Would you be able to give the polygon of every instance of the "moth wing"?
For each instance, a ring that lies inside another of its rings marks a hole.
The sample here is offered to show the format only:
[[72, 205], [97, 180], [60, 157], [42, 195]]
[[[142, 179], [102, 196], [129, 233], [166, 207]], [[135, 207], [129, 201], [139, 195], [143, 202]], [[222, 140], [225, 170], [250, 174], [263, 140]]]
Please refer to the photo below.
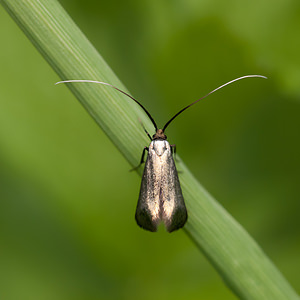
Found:
[[163, 166], [162, 174], [161, 187], [161, 191], [162, 215], [162, 219], [168, 232], [174, 231], [183, 227], [187, 220], [187, 212], [183, 197], [181, 188], [176, 167], [173, 158], [171, 154], [166, 157], [166, 162]]
[[140, 192], [136, 212], [135, 217], [137, 224], [141, 227], [145, 229], [153, 232], [157, 231], [157, 227], [160, 221], [160, 213], [159, 192], [160, 188], [158, 178], [156, 178], [157, 174], [155, 173], [154, 166], [153, 156], [149, 152], [146, 161], [142, 178]]

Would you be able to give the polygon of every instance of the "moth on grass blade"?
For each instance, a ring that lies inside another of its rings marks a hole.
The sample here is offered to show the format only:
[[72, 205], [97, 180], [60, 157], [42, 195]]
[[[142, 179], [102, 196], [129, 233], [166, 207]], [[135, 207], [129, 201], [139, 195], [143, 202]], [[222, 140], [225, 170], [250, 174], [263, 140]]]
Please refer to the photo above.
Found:
[[173, 159], [173, 155], [174, 146], [169, 144], [165, 131], [171, 122], [180, 114], [188, 108], [220, 89], [236, 81], [246, 78], [255, 77], [266, 78], [265, 76], [257, 75], [246, 75], [230, 81], [220, 86], [194, 102], [183, 108], [177, 113], [166, 123], [162, 129], [159, 129], [151, 115], [142, 104], [130, 95], [114, 86], [108, 83], [90, 80], [69, 80], [57, 82], [56, 84], [63, 83], [96, 83], [106, 85], [111, 87], [122, 93], [130, 98], [134, 101], [143, 109], [150, 119], [155, 129], [155, 134], [152, 136], [144, 129], [151, 141], [150, 146], [144, 148], [140, 164], [135, 169], [144, 163], [145, 152], [148, 151], [148, 153], [142, 178], [140, 192], [135, 217], [138, 225], [145, 229], [153, 232], [157, 231], [158, 224], [163, 222], [168, 232], [177, 230], [183, 227], [187, 220], [187, 210], [185, 205], [175, 164]]

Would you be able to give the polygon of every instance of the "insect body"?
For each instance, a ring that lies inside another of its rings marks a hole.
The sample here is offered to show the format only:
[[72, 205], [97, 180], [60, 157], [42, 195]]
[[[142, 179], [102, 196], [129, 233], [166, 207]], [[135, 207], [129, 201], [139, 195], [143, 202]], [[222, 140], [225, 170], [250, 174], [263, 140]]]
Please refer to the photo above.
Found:
[[169, 143], [166, 136], [160, 128], [153, 137], [148, 149], [148, 154], [142, 178], [140, 193], [135, 216], [138, 225], [145, 229], [152, 231], [156, 231], [159, 223], [163, 221], [168, 232], [171, 232], [184, 226], [187, 219], [187, 213], [175, 165], [172, 155], [171, 145]]
[[215, 89], [206, 95], [187, 106], [182, 109], [176, 114], [164, 125], [163, 129], [159, 129], [151, 115], [142, 104], [130, 95], [114, 86], [103, 82], [87, 80], [73, 80], [61, 81], [57, 83], [74, 83], [78, 82], [97, 83], [103, 84], [111, 87], [126, 95], [134, 101], [143, 109], [150, 119], [154, 126], [156, 132], [152, 138], [146, 130], [145, 130], [151, 141], [149, 147], [144, 149], [141, 161], [141, 165], [144, 161], [145, 150], [149, 150], [142, 178], [140, 193], [135, 216], [138, 225], [143, 228], [150, 231], [157, 231], [157, 227], [160, 222], [163, 222], [168, 232], [174, 231], [183, 227], [187, 220], [187, 212], [182, 193], [175, 164], [173, 159], [171, 146], [168, 142], [164, 132], [169, 124], [180, 114], [188, 108], [223, 87], [241, 79], [252, 77], [256, 77], [267, 78], [260, 75], [247, 75], [235, 79], [224, 84]]

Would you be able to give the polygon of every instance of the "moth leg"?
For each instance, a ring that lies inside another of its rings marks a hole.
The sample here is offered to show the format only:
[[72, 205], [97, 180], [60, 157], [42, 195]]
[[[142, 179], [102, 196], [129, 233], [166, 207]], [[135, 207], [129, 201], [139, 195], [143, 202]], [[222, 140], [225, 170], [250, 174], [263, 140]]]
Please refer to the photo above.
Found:
[[152, 137], [151, 136], [146, 129], [143, 124], [141, 120], [139, 118], [139, 121], [143, 128], [145, 132], [152, 142]]
[[148, 147], [144, 147], [141, 158], [140, 164], [132, 169], [131, 168], [130, 172], [135, 170], [139, 168], [145, 161], [144, 159], [145, 157], [145, 152], [149, 150], [149, 149]]
[[[179, 160], [177, 158], [176, 153], [176, 149], [177, 149], [175, 144], [171, 145], [170, 144], [172, 154], [173, 154], [175, 162], [177, 163]], [[182, 171], [178, 170], [177, 171], [178, 173], [182, 173]]]
[[174, 160], [177, 161], [176, 150], [176, 145], [174, 144], [172, 145], [170, 145], [172, 153], [174, 157]]

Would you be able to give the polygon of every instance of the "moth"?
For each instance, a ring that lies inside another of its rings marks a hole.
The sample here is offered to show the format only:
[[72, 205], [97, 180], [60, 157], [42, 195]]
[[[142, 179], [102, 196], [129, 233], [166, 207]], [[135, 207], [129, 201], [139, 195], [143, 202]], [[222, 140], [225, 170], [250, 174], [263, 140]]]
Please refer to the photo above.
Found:
[[155, 134], [152, 136], [144, 129], [151, 141], [149, 146], [144, 148], [139, 166], [133, 169], [138, 168], [144, 161], [145, 152], [148, 151], [147, 157], [142, 178], [140, 192], [136, 210], [135, 218], [138, 225], [144, 229], [155, 232], [159, 224], [163, 222], [168, 232], [172, 232], [181, 228], [185, 225], [188, 216], [176, 168], [173, 157], [173, 153], [175, 150], [175, 145], [170, 145], [165, 134], [166, 129], [175, 118], [188, 108], [220, 89], [234, 82], [245, 78], [254, 77], [266, 78], [265, 76], [259, 75], [246, 75], [230, 81], [218, 87], [199, 99], [185, 107], [177, 113], [166, 123], [162, 129], [159, 129], [151, 115], [144, 106], [129, 94], [108, 83], [90, 80], [69, 80], [57, 82], [57, 83], [74, 83], [78, 82], [95, 83], [106, 85], [111, 87], [122, 93], [137, 103], [145, 112], [151, 121], [155, 129]]

